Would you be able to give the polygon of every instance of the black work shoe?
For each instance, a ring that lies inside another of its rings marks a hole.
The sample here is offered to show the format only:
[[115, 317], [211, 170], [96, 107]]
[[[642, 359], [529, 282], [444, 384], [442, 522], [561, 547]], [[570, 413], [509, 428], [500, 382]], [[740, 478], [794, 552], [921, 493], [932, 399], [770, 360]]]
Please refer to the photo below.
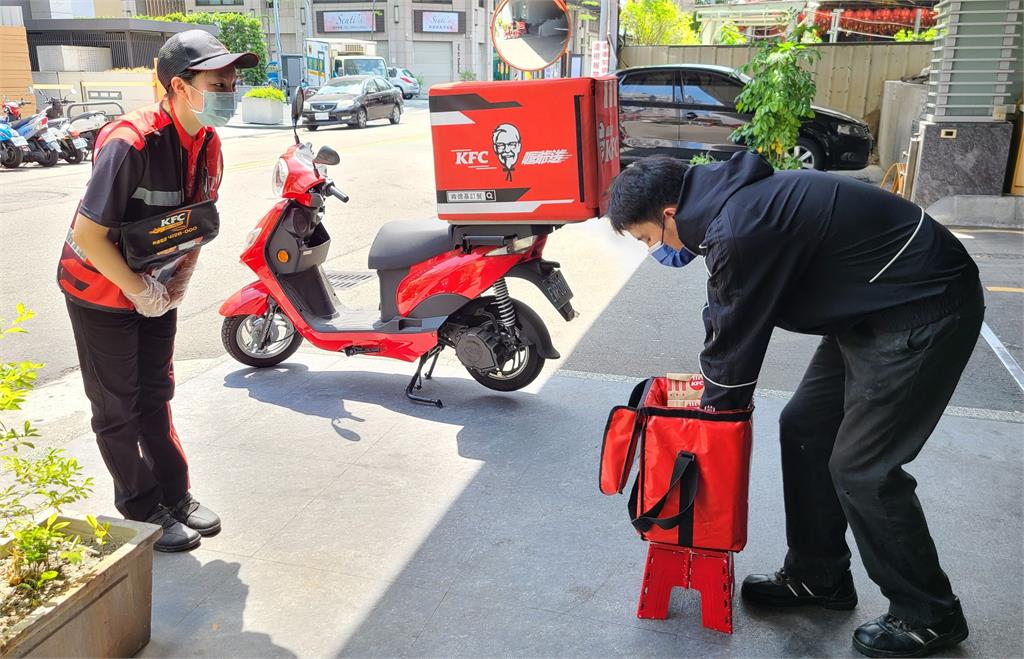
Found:
[[908, 623], [891, 614], [887, 614], [859, 627], [853, 635], [853, 647], [861, 653], [869, 657], [924, 657], [939, 650], [957, 645], [968, 637], [969, 631], [958, 598], [954, 609], [937, 623], [930, 625]]
[[213, 536], [221, 531], [221, 520], [215, 513], [201, 504], [188, 493], [169, 510], [175, 519], [198, 532], [202, 536]]
[[853, 582], [852, 574], [848, 571], [837, 584], [827, 587], [811, 586], [787, 574], [782, 568], [773, 575], [758, 574], [750, 575], [742, 583], [741, 596], [747, 601], [761, 605], [777, 607], [814, 606], [835, 610], [851, 610], [857, 605], [857, 597]]
[[163, 530], [161, 537], [154, 543], [154, 550], [164, 552], [172, 552], [187, 551], [193, 549], [199, 545], [201, 540], [199, 533], [183, 524], [173, 517], [168, 509], [160, 504], [145, 521], [149, 523], [161, 526]]

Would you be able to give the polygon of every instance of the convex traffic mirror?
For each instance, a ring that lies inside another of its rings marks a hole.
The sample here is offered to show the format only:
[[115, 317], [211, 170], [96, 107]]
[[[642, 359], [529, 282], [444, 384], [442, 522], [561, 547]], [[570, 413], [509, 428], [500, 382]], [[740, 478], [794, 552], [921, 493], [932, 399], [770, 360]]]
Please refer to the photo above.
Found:
[[546, 68], [559, 60], [567, 51], [571, 36], [570, 20], [563, 0], [502, 0], [495, 10], [491, 25], [492, 41], [500, 58], [511, 67], [524, 71], [536, 71]]

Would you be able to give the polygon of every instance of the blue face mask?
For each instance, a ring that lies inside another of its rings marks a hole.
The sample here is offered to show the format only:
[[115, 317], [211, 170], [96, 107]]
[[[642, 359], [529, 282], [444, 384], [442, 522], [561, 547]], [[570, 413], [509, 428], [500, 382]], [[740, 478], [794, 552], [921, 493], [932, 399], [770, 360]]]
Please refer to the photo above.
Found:
[[696, 255], [685, 248], [681, 250], [677, 250], [659, 241], [650, 250], [650, 256], [663, 265], [668, 267], [681, 268], [685, 266], [693, 260]]
[[201, 91], [189, 85], [192, 90], [200, 93], [203, 100], [202, 110], [196, 110], [191, 101], [190, 96], [186, 99], [198, 122], [202, 125], [208, 127], [221, 127], [227, 125], [235, 111], [235, 99], [233, 93]]

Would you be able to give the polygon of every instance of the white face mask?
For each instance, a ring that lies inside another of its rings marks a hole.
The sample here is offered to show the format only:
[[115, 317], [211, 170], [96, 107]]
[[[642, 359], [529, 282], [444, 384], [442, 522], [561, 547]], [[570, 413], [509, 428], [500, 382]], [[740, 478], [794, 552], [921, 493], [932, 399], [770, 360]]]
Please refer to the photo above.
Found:
[[[226, 125], [234, 114], [236, 107], [235, 94], [231, 92], [219, 92], [201, 91], [189, 84], [190, 91], [186, 92], [186, 101], [199, 123], [204, 126], [211, 127], [221, 127]], [[192, 104], [191, 91], [200, 92], [202, 100], [202, 107], [198, 109]]]

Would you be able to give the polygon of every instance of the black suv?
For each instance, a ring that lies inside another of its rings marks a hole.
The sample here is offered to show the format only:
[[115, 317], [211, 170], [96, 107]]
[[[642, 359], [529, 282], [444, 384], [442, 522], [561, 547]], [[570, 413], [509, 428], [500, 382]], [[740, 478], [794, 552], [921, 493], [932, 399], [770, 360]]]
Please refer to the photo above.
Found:
[[[685, 64], [630, 68], [618, 72], [622, 163], [626, 165], [639, 158], [652, 155], [667, 155], [687, 159], [697, 154], [708, 153], [717, 160], [727, 159], [733, 152], [744, 149], [730, 140], [730, 136], [735, 129], [750, 120], [751, 114], [738, 112], [734, 102], [748, 78], [730, 67]], [[873, 142], [868, 126], [864, 122], [835, 111], [814, 106], [815, 117], [803, 121], [795, 153], [805, 166], [821, 170], [860, 169], [867, 166]]]

